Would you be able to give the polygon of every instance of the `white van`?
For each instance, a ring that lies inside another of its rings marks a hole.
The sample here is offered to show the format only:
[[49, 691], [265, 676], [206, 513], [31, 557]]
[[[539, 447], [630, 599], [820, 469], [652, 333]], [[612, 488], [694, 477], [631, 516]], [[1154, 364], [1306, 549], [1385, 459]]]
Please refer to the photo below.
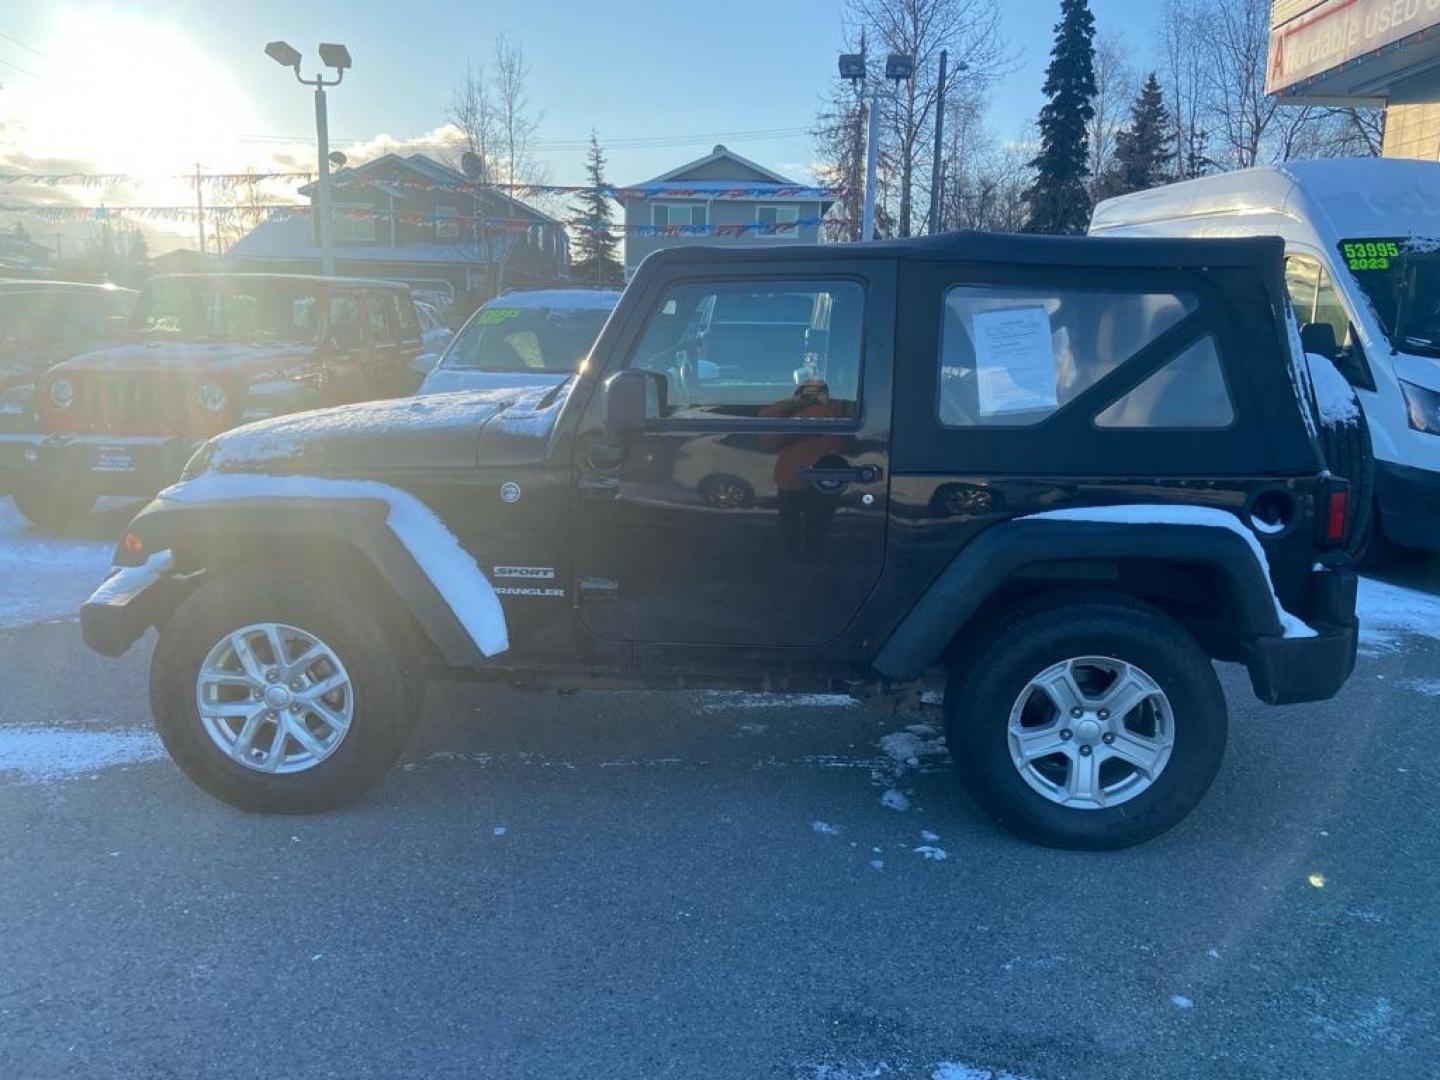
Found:
[[1370, 158], [1306, 161], [1216, 175], [1105, 200], [1094, 209], [1091, 235], [1172, 236], [1199, 237], [1277, 235], [1285, 240], [1287, 283], [1308, 351], [1328, 355], [1356, 389], [1370, 427], [1376, 462], [1376, 494], [1381, 528], [1388, 539], [1407, 546], [1440, 549], [1440, 163]]

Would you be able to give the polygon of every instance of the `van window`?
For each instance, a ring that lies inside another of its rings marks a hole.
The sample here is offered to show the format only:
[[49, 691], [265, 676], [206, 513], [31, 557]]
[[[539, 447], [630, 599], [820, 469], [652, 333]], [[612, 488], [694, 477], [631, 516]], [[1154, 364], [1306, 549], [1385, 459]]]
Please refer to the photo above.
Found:
[[1197, 309], [1194, 296], [1169, 293], [1119, 293], [1033, 287], [955, 286], [947, 292], [944, 308], [939, 373], [939, 419], [944, 426], [1029, 426], [1045, 420]]
[[644, 336], [631, 358], [631, 366], [664, 373], [667, 383], [671, 418], [850, 419], [858, 416], [864, 290], [858, 283], [846, 281], [734, 281], [684, 284], [671, 287], [653, 310]]
[[1349, 318], [1339, 298], [1334, 284], [1325, 268], [1317, 258], [1293, 252], [1285, 257], [1286, 285], [1300, 325], [1312, 323], [1328, 323], [1334, 328], [1336, 341], [1342, 349], [1351, 347]]
[[1194, 343], [1095, 417], [1098, 427], [1175, 429], [1226, 428], [1234, 421], [1235, 412], [1226, 384], [1217, 344], [1213, 336], [1207, 335]]

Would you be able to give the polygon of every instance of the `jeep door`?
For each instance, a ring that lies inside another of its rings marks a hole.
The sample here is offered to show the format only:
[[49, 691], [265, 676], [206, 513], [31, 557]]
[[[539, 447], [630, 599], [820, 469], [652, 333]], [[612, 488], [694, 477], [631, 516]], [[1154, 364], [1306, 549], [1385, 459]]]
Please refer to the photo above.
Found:
[[397, 311], [390, 291], [366, 290], [363, 296], [369, 343], [365, 361], [366, 398], [391, 397], [400, 392], [401, 374], [414, 354], [407, 355], [402, 347]]
[[607, 375], [627, 367], [648, 372], [656, 400], [645, 429], [617, 447], [603, 431], [603, 389], [591, 399], [576, 441], [577, 520], [573, 538], [581, 621], [590, 634], [611, 641], [810, 647], [838, 637], [859, 610], [881, 572], [884, 557], [888, 487], [893, 266], [864, 260], [840, 272], [834, 260], [817, 263], [787, 261], [761, 275], [739, 263], [697, 268], [693, 276], [653, 276], [635, 297]]

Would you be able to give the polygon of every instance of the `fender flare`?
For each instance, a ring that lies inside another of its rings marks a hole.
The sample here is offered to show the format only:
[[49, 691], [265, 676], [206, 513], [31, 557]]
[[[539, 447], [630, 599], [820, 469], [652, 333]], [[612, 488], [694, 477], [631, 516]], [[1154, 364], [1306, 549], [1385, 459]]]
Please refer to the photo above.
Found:
[[1284, 636], [1268, 574], [1248, 542], [1235, 531], [1206, 524], [1148, 523], [1142, 528], [1121, 522], [1020, 518], [990, 527], [968, 544], [946, 567], [888, 638], [871, 665], [885, 677], [899, 681], [918, 678], [938, 661], [961, 628], [1003, 584], [1026, 566], [1098, 559], [1138, 559], [1199, 564], [1214, 568], [1224, 585], [1228, 608], [1234, 615], [1241, 640]]
[[[255, 550], [307, 540], [345, 546], [368, 563], [392, 590], [398, 602], [412, 616], [447, 666], [473, 666], [508, 647], [507, 629], [500, 601], [482, 570], [463, 550], [434, 515], [408, 493], [374, 482], [285, 477], [267, 478], [279, 482], [267, 494], [259, 476], [234, 477], [254, 494], [224, 494], [219, 485], [181, 484], [166, 490], [133, 521], [129, 530], [142, 540], [144, 551], [172, 550], [179, 573], [248, 562]], [[398, 519], [397, 503], [419, 506], [454, 548], [449, 566], [439, 576], [454, 578], [457, 570], [467, 578], [459, 583], [472, 603], [460, 604], [453, 579], [438, 585], [434, 552], [417, 550], [417, 542]], [[477, 617], [473, 607], [485, 608]]]

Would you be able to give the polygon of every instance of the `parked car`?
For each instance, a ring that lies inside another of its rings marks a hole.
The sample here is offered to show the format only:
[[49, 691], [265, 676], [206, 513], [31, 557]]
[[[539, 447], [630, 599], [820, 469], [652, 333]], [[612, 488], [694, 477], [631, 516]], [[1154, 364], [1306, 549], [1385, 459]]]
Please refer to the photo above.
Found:
[[[1199, 802], [1218, 770], [1226, 738], [1226, 706], [1211, 660], [1244, 663], [1256, 696], [1272, 704], [1331, 697], [1354, 667], [1356, 577], [1342, 549], [1349, 492], [1322, 464], [1287, 305], [1279, 240], [1111, 240], [959, 234], [881, 244], [666, 250], [646, 259], [577, 376], [557, 386], [437, 395], [280, 418], [210, 440], [175, 484], [133, 519], [115, 553], [116, 568], [81, 610], [84, 639], [103, 654], [120, 655], [151, 625], [159, 628], [149, 683], [158, 730], [174, 759], [205, 790], [242, 808], [291, 812], [330, 808], [361, 795], [395, 762], [417, 718], [426, 673], [553, 688], [732, 687], [886, 695], [942, 686], [948, 744], [971, 791], [1002, 822], [1040, 843], [1095, 849], [1135, 843], [1175, 825]], [[694, 331], [718, 311], [756, 336], [707, 374]], [[715, 499], [698, 490], [707, 477], [741, 477], [757, 491]]]
[[[35, 383], [42, 372], [60, 361], [106, 342], [110, 320], [125, 318], [134, 302], [135, 291], [114, 286], [50, 281], [0, 281], [0, 436], [36, 430]], [[8, 488], [7, 478], [0, 475], [0, 493]]]
[[422, 385], [419, 393], [426, 394], [457, 390], [554, 385], [574, 375], [621, 296], [619, 292], [587, 289], [553, 289], [505, 293], [475, 311]]
[[[1402, 545], [1440, 551], [1440, 163], [1369, 158], [1301, 161], [1207, 177], [1107, 200], [1096, 206], [1091, 234], [1111, 236], [1280, 236], [1285, 240], [1287, 284], [1307, 350], [1333, 362], [1357, 393], [1373, 448], [1375, 513], [1367, 504], [1361, 511], [1383, 537]], [[1370, 446], [1342, 449], [1339, 458], [1369, 457]]]
[[152, 277], [138, 296], [120, 343], [76, 355], [49, 368], [37, 385], [38, 432], [4, 442], [17, 506], [32, 522], [60, 526], [86, 511], [100, 494], [147, 496], [175, 480], [191, 454], [208, 437], [242, 423], [316, 407], [406, 393], [408, 366], [420, 351], [420, 326], [408, 288], [384, 281], [263, 274], [195, 274]]

